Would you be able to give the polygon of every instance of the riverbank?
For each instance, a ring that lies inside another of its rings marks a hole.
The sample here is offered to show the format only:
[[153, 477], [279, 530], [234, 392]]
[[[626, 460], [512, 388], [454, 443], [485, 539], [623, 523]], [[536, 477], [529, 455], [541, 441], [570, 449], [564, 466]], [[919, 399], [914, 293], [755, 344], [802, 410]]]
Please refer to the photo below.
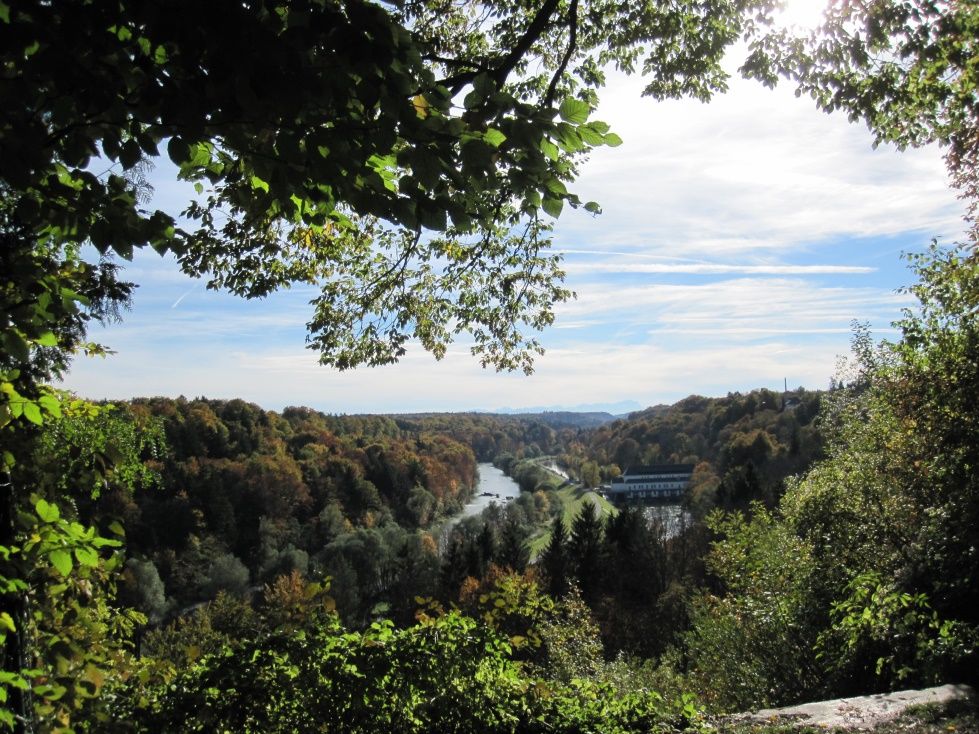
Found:
[[[543, 457], [535, 462], [562, 483], [551, 490], [560, 502], [563, 509], [562, 520], [569, 531], [574, 519], [580, 512], [585, 502], [590, 502], [594, 504], [600, 517], [616, 513], [616, 509], [610, 502], [593, 490], [586, 489], [579, 484], [572, 482], [565, 473], [555, 468], [553, 457]], [[529, 542], [532, 559], [536, 559], [549, 542], [551, 533], [550, 525], [538, 529]]]

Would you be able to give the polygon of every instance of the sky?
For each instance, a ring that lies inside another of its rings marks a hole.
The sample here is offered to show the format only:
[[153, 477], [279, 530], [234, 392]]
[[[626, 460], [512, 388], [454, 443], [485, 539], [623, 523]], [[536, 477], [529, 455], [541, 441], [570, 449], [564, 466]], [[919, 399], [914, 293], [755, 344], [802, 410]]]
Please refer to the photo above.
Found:
[[[606, 120], [625, 142], [620, 147], [597, 149], [581, 170], [574, 192], [603, 206], [601, 216], [566, 209], [554, 231], [554, 248], [564, 254], [566, 282], [578, 298], [557, 307], [555, 325], [538, 336], [546, 349], [531, 377], [482, 369], [461, 338], [440, 362], [414, 344], [398, 365], [341, 372], [318, 365], [316, 354], [305, 348], [305, 325], [312, 314], [310, 289], [296, 289], [255, 302], [208, 290], [180, 273], [174, 262], [148, 252], [125, 264], [125, 277], [139, 284], [132, 308], [119, 323], [94, 329], [90, 336], [116, 352], [105, 359], [78, 358], [63, 386], [91, 399], [123, 399], [139, 396], [242, 398], [273, 410], [300, 404], [330, 413], [377, 413], [517, 409], [590, 409], [622, 413], [696, 394], [714, 396], [757, 388], [826, 388], [849, 347], [852, 321], [868, 322], [878, 338], [892, 336], [891, 323], [911, 301], [897, 290], [912, 281], [900, 253], [924, 250], [934, 237], [949, 244], [962, 236], [964, 207], [948, 186], [940, 149], [900, 151], [886, 145], [875, 149], [868, 129], [839, 115], [825, 115], [785, 85], [774, 90], [734, 77], [729, 92], [707, 104], [689, 100], [660, 102], [641, 97], [642, 79], [612, 75], [594, 119]], [[186, 189], [172, 181], [172, 168], [161, 165], [154, 174], [155, 206], [178, 212], [187, 201]]]

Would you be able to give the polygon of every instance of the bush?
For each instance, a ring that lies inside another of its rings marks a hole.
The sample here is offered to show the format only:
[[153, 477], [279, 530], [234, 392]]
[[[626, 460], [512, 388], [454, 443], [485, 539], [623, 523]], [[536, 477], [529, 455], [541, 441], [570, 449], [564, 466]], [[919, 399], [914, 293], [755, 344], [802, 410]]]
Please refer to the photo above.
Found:
[[691, 678], [698, 692], [716, 709], [727, 711], [797, 702], [818, 690], [819, 677], [813, 650], [818, 628], [814, 626], [810, 585], [813, 566], [809, 547], [786, 526], [756, 504], [750, 520], [740, 513], [725, 516], [718, 512], [708, 517], [708, 525], [723, 538], [713, 544], [706, 562], [724, 589], [718, 594], [703, 592], [691, 603], [691, 629], [685, 636], [691, 667]]
[[610, 734], [675, 730], [697, 714], [688, 701], [668, 707], [655, 692], [638, 692], [619, 697], [610, 685], [578, 679], [564, 685], [531, 678], [511, 656], [511, 644], [488, 627], [453, 611], [399, 631], [388, 622], [376, 622], [363, 632], [346, 632], [333, 614], [324, 615], [304, 629], [276, 633], [206, 656], [168, 682], [140, 687], [138, 680], [115, 696], [114, 722], [107, 731], [174, 732], [311, 732], [341, 728], [345, 732], [449, 732], [489, 734], [508, 732], [601, 731]]

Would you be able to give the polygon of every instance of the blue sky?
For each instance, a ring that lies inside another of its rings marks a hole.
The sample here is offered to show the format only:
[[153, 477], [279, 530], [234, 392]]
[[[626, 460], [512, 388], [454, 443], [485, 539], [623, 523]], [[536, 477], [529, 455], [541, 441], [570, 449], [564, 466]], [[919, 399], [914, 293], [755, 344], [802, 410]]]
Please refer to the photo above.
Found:
[[[851, 320], [869, 321], [881, 337], [909, 300], [894, 290], [910, 281], [899, 253], [924, 249], [934, 236], [950, 243], [962, 234], [962, 205], [948, 188], [939, 149], [898, 152], [886, 145], [874, 150], [869, 132], [840, 115], [827, 116], [786, 87], [773, 90], [734, 78], [729, 93], [706, 105], [691, 101], [658, 102], [640, 97], [641, 80], [612, 76], [596, 118], [609, 122], [625, 141], [621, 147], [596, 151], [583, 167], [575, 192], [605, 208], [601, 217], [566, 211], [555, 229], [554, 248], [564, 253], [568, 284], [578, 298], [558, 308], [556, 325], [540, 336], [547, 350], [532, 377], [483, 370], [460, 339], [440, 363], [416, 345], [398, 365], [340, 373], [318, 365], [315, 354], [303, 347], [311, 291], [297, 288], [253, 303], [209, 291], [181, 274], [172, 262], [143, 252], [125, 270], [140, 287], [123, 321], [91, 334], [117, 352], [105, 360], [78, 359], [64, 385], [86, 397], [115, 399], [154, 395], [247, 399], [270, 409], [303, 404], [331, 413], [441, 411], [618, 404], [617, 411], [671, 402], [690, 394], [717, 395], [760, 387], [826, 387], [849, 343]], [[179, 211], [186, 195], [161, 167], [155, 174], [156, 205]]]

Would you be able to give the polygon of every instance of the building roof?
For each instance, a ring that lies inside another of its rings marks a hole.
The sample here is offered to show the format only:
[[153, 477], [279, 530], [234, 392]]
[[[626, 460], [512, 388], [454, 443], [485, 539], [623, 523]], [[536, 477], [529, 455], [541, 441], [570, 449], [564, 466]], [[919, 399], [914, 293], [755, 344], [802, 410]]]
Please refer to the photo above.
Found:
[[644, 465], [630, 466], [623, 472], [623, 476], [671, 474], [687, 473], [691, 475], [695, 467], [691, 464], [657, 464], [653, 465]]

